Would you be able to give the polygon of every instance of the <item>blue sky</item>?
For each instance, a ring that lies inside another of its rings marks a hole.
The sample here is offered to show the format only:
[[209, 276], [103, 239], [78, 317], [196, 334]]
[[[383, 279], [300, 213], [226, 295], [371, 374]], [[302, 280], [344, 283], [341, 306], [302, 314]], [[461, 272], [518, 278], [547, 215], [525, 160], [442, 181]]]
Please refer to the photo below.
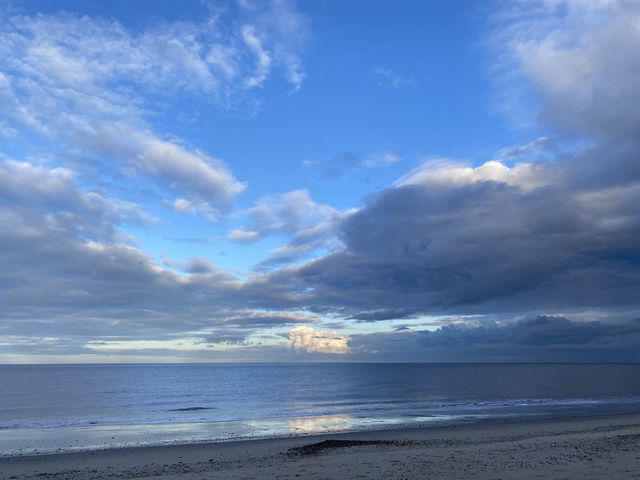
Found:
[[[535, 130], [521, 133], [494, 112], [487, 61], [480, 55], [488, 26], [481, 20], [487, 12], [470, 2], [463, 8], [449, 4], [409, 2], [392, 10], [383, 2], [355, 2], [344, 5], [334, 2], [310, 2], [298, 7], [305, 20], [301, 50], [304, 56], [305, 86], [294, 92], [285, 80], [275, 74], [237, 111], [196, 97], [170, 104], [156, 124], [160, 130], [174, 134], [218, 158], [222, 158], [238, 178], [249, 186], [237, 200], [238, 208], [248, 208], [260, 197], [305, 188], [315, 200], [343, 210], [358, 206], [365, 195], [385, 187], [430, 156], [451, 156], [477, 162], [486, 160], [499, 148], [536, 134]], [[194, 251], [229, 269], [249, 269], [278, 241], [270, 238], [255, 247], [238, 247], [223, 240], [225, 228], [167, 212], [157, 212], [168, 221], [135, 231], [146, 250], [160, 257], [164, 255], [187, 259]], [[201, 2], [193, 2], [177, 12], [168, 7], [158, 10], [155, 3], [136, 5], [137, 11], [111, 9], [87, 11], [82, 4], [65, 6], [81, 13], [112, 15], [125, 25], [148, 25], [149, 18], [161, 16], [166, 21], [201, 21], [209, 12]], [[395, 155], [399, 162], [386, 168], [356, 169], [327, 177], [322, 169], [340, 168], [346, 154], [360, 161], [387, 154]], [[218, 239], [215, 246], [172, 241], [176, 238]], [[464, 142], [459, 141], [459, 131], [465, 130]]]
[[[2, 7], [0, 55], [0, 152], [5, 261], [0, 298], [6, 308], [0, 331], [0, 361], [362, 361], [484, 361], [550, 358], [580, 360], [634, 358], [629, 343], [638, 336], [636, 212], [628, 209], [637, 194], [637, 113], [630, 107], [638, 91], [637, 2], [564, 0], [503, 2], [241, 1], [144, 2], [14, 1]], [[528, 350], [505, 339], [519, 331]], [[611, 333], [599, 346], [590, 339], [600, 330]]]

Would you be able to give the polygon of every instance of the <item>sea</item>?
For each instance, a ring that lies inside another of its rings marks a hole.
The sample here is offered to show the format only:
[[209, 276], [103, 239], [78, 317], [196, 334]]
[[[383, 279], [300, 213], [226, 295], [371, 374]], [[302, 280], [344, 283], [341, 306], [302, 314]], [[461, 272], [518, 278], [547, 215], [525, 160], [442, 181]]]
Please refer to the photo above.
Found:
[[0, 365], [0, 455], [20, 455], [109, 448], [308, 435], [323, 433], [470, 423], [482, 421], [640, 413], [640, 364], [196, 364], [148, 365], [136, 364], [108, 365]]

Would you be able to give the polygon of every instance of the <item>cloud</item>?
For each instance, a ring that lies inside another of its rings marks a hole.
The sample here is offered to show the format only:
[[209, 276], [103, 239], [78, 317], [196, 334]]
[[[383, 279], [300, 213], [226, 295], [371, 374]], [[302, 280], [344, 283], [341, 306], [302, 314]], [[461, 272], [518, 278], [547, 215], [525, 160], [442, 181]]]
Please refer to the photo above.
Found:
[[335, 333], [325, 332], [305, 326], [293, 327], [289, 332], [289, 337], [291, 341], [291, 347], [295, 350], [303, 350], [310, 353], [343, 354], [349, 353], [348, 343], [349, 337], [345, 335], [339, 335]]
[[229, 239], [242, 242], [255, 241], [270, 235], [282, 233], [297, 233], [327, 220], [332, 217], [338, 216], [340, 212], [329, 206], [315, 202], [306, 190], [296, 190], [279, 195], [272, 195], [261, 198], [249, 209], [244, 214], [250, 218], [251, 226], [248, 230], [234, 229], [229, 235]]
[[244, 243], [250, 243], [259, 240], [261, 237], [261, 233], [257, 231], [237, 229], [232, 229], [228, 235], [228, 239], [235, 242]]
[[272, 280], [299, 292], [300, 301], [310, 308], [351, 308], [353, 316], [365, 311], [405, 308], [411, 312], [468, 311], [476, 312], [568, 308], [606, 308], [638, 305], [634, 287], [640, 279], [635, 238], [640, 234], [640, 222], [630, 206], [640, 202], [640, 185], [583, 189], [564, 182], [536, 187], [511, 185], [511, 177], [490, 177], [469, 182], [451, 181], [402, 184], [371, 197], [364, 207], [346, 217], [340, 225], [338, 236], [346, 248], [302, 266], [273, 273]]
[[117, 230], [117, 226], [122, 224], [141, 225], [155, 220], [133, 203], [111, 199], [97, 191], [81, 191], [76, 184], [74, 172], [68, 168], [43, 166], [6, 159], [0, 159], [0, 212], [5, 219], [4, 227], [7, 234], [20, 226], [27, 230], [31, 228], [45, 228], [87, 240], [131, 241]]
[[539, 120], [565, 134], [593, 138], [627, 138], [639, 129], [639, 117], [627, 100], [638, 95], [639, 76], [637, 46], [640, 40], [637, 24], [640, 17], [640, 5], [633, 1], [617, 0], [597, 2], [561, 0], [557, 1], [525, 0], [508, 8], [496, 17], [501, 19], [493, 37], [494, 51], [497, 59], [492, 68], [499, 73], [499, 87], [502, 94], [503, 108], [509, 116], [524, 117], [527, 111], [538, 112]]
[[[296, 10], [296, 2], [287, 0], [272, 0], [268, 2], [238, 2], [240, 7], [248, 16], [252, 25], [248, 27], [244, 26], [241, 31], [244, 41], [254, 51], [257, 61], [256, 72], [264, 72], [274, 65], [279, 66], [282, 70], [293, 91], [299, 90], [306, 76], [300, 56], [307, 42], [309, 35], [308, 18]], [[253, 76], [258, 81], [262, 75], [258, 74]], [[261, 86], [259, 80], [254, 86]]]
[[367, 322], [375, 321], [390, 320], [410, 318], [413, 316], [413, 311], [406, 309], [401, 308], [397, 309], [380, 309], [360, 312], [350, 317], [350, 319]]
[[359, 164], [362, 166], [368, 168], [375, 168], [386, 167], [397, 163], [401, 161], [400, 157], [396, 154], [388, 151], [377, 154], [371, 156], [366, 159]]
[[318, 317], [310, 315], [286, 312], [270, 311], [239, 311], [224, 320], [225, 325], [233, 325], [246, 327], [267, 326], [276, 325], [280, 326], [301, 323], [317, 323], [320, 321]]
[[541, 136], [524, 145], [517, 145], [503, 148], [496, 153], [496, 158], [500, 160], [510, 160], [515, 159], [519, 160], [523, 158], [534, 158], [557, 153], [558, 141], [557, 137]]
[[[264, 341], [263, 356], [279, 345], [284, 352], [285, 343], [281, 337], [269, 340], [253, 338], [257, 331], [268, 337], [269, 333], [293, 324], [315, 323], [319, 320], [314, 315], [281, 310], [282, 300], [271, 288], [257, 293], [245, 282], [210, 263], [207, 259], [196, 257], [186, 262], [165, 261], [166, 268], [138, 248], [134, 240], [123, 232], [124, 227], [155, 221], [136, 206], [107, 197], [96, 191], [81, 191], [72, 170], [3, 159], [0, 164], [0, 257], [3, 267], [0, 271], [0, 302], [3, 306], [3, 320], [0, 325], [0, 351], [14, 360], [26, 354], [67, 361], [66, 355], [81, 355], [86, 362], [98, 355], [114, 355], [118, 358], [141, 359], [164, 353], [175, 359], [186, 358], [206, 360], [206, 355], [225, 351], [230, 344], [237, 347], [241, 344], [230, 339], [245, 338], [241, 345], [259, 360], [261, 354], [252, 350]], [[197, 342], [212, 342], [214, 337], [223, 345], [210, 348]]]
[[[14, 136], [41, 135], [40, 142], [49, 142], [52, 150], [62, 151], [60, 157], [83, 158], [83, 175], [94, 169], [94, 176], [117, 175], [127, 178], [147, 179], [153, 183], [149, 190], [159, 187], [173, 191], [181, 200], [176, 206], [185, 211], [197, 210], [214, 217], [229, 207], [233, 199], [244, 190], [245, 184], [237, 180], [222, 161], [157, 130], [149, 121], [160, 113], [163, 99], [199, 98], [223, 108], [229, 108], [248, 97], [246, 92], [262, 85], [278, 66], [297, 90], [304, 76], [298, 55], [306, 30], [305, 18], [296, 12], [289, 2], [275, 1], [255, 11], [215, 12], [199, 22], [185, 21], [152, 26], [142, 31], [133, 31], [114, 20], [69, 14], [45, 15], [7, 15], [0, 23], [0, 98], [4, 105], [1, 123], [13, 125]], [[247, 57], [255, 57], [255, 62], [247, 61]]]
[[318, 248], [324, 247], [335, 241], [334, 228], [343, 214], [329, 205], [316, 203], [306, 190], [296, 190], [279, 195], [272, 195], [261, 198], [249, 209], [244, 214], [249, 220], [247, 227], [233, 229], [228, 233], [227, 239], [240, 243], [252, 243], [272, 235], [285, 235], [290, 237], [288, 243], [275, 249], [270, 257], [263, 262], [261, 266], [274, 265], [291, 261]]
[[[556, 140], [563, 144], [576, 134], [589, 135], [587, 142], [531, 162], [532, 151], [548, 147], [547, 142], [537, 139], [520, 147], [509, 147], [512, 163], [507, 163], [504, 150], [493, 160], [474, 166], [445, 159], [426, 162], [401, 178], [393, 186], [367, 198], [363, 207], [346, 215], [337, 227], [337, 235], [344, 247], [312, 262], [272, 273], [268, 280], [288, 290], [296, 301], [312, 311], [339, 314], [359, 318], [403, 310], [405, 315], [444, 313], [514, 313], [626, 309], [639, 309], [637, 286], [640, 282], [639, 258], [636, 238], [640, 237], [640, 217], [634, 205], [640, 204], [640, 169], [637, 161], [638, 139], [635, 123], [640, 120], [640, 113], [630, 108], [636, 96], [630, 81], [638, 73], [624, 70], [635, 65], [639, 50], [629, 47], [638, 43], [625, 28], [616, 29], [617, 23], [636, 18], [636, 5], [617, 1], [606, 16], [600, 13], [598, 29], [576, 29], [573, 22], [535, 27], [537, 42], [529, 43], [520, 61], [526, 76], [537, 63], [527, 55], [538, 55], [536, 48], [560, 37], [573, 56], [589, 63], [589, 72], [610, 72], [606, 75], [586, 75], [590, 98], [595, 102], [582, 103], [582, 97], [569, 93], [561, 98], [548, 94], [541, 96], [542, 111], [553, 112], [552, 119], [542, 116], [547, 128], [555, 128], [564, 134]], [[624, 47], [609, 50], [606, 57], [593, 49], [605, 31], [608, 44], [625, 43]], [[581, 4], [571, 4], [570, 12], [581, 27], [592, 12], [581, 13]], [[614, 100], [601, 115], [597, 97], [611, 91]], [[574, 80], [543, 76], [541, 81], [553, 91], [553, 83]], [[531, 37], [529, 29], [518, 35], [510, 31], [518, 40]]]
[[427, 161], [417, 168], [402, 177], [396, 182], [396, 186], [422, 185], [436, 188], [439, 187], [469, 185], [482, 182], [494, 182], [508, 185], [528, 190], [549, 185], [558, 180], [559, 171], [549, 164], [537, 163], [520, 163], [510, 167], [499, 161], [493, 160], [476, 167], [472, 167], [445, 159]]
[[549, 7], [553, 16], [565, 11], [561, 26], [553, 28], [540, 37], [534, 39], [522, 38], [514, 46], [520, 59], [524, 75], [531, 80], [535, 89], [544, 99], [541, 117], [543, 121], [567, 132], [588, 136], [621, 137], [637, 134], [640, 127], [640, 117], [627, 100], [640, 95], [640, 59], [637, 53], [640, 37], [638, 26], [640, 19], [640, 3], [619, 1], [591, 5], [570, 3], [557, 3]]
[[252, 51], [256, 58], [256, 65], [254, 74], [246, 79], [244, 83], [246, 87], [250, 88], [262, 85], [266, 79], [271, 66], [272, 60], [270, 54], [263, 48], [261, 40], [258, 37], [253, 26], [244, 25], [241, 30], [242, 37], [248, 48]]
[[636, 319], [601, 321], [578, 321], [559, 316], [539, 316], [514, 321], [462, 323], [448, 324], [432, 331], [401, 328], [393, 332], [357, 335], [350, 338], [354, 359], [365, 358], [374, 352], [393, 361], [454, 362], [533, 362], [541, 360], [567, 362], [576, 361], [633, 362], [638, 361], [639, 355], [635, 346], [640, 339], [640, 321]]
[[315, 168], [319, 170], [322, 178], [335, 179], [344, 177], [353, 172], [362, 171], [368, 169], [385, 168], [400, 162], [401, 158], [396, 153], [389, 151], [382, 151], [368, 156], [364, 158], [359, 158], [353, 153], [347, 152], [328, 161], [306, 160], [302, 161], [302, 166], [306, 168]]
[[[177, 264], [183, 271], [189, 274], [196, 275], [204, 275], [212, 273], [216, 270], [211, 263], [207, 258], [201, 257], [195, 257], [182, 264]], [[172, 264], [176, 265], [176, 262], [170, 262], [170, 266]]]
[[[158, 265], [124, 230], [154, 221], [140, 206], [101, 189], [94, 173], [104, 171], [109, 178], [151, 178], [163, 202], [181, 211], [220, 212], [244, 187], [222, 163], [196, 148], [157, 132], [150, 123], [141, 84], [161, 95], [209, 94], [223, 104], [228, 95], [264, 85], [277, 67], [293, 78], [304, 73], [281, 51], [266, 25], [287, 24], [286, 18], [243, 3], [247, 18], [265, 13], [264, 20], [238, 21], [234, 41], [215, 38], [209, 50], [199, 24], [172, 25], [138, 35], [111, 21], [65, 16], [3, 20], [1, 90], [4, 120], [21, 134], [48, 137], [55, 160], [0, 160], [0, 301], [3, 307], [0, 335], [15, 353], [92, 355], [99, 351], [147, 355], [196, 349], [199, 360], [227, 349], [243, 349], [248, 358], [287, 359], [283, 334], [290, 325], [289, 340], [294, 351], [349, 354], [355, 359], [446, 361], [599, 361], [637, 361], [640, 266], [640, 164], [638, 160], [636, 89], [637, 39], [627, 23], [637, 18], [635, 3], [546, 2], [538, 5], [542, 18], [561, 8], [561, 18], [524, 27], [519, 16], [504, 32], [520, 80], [530, 81], [540, 100], [541, 126], [552, 131], [553, 142], [540, 138], [498, 151], [493, 160], [474, 164], [445, 159], [427, 161], [385, 189], [366, 198], [360, 209], [343, 212], [315, 201], [304, 189], [261, 198], [241, 216], [227, 237], [244, 244], [276, 235], [287, 239], [253, 273], [242, 279], [201, 258]], [[433, 331], [405, 330], [343, 335], [324, 331], [327, 317], [357, 329], [383, 328], [390, 320], [431, 315], [465, 317]], [[367, 159], [344, 158], [345, 167], [334, 172], [392, 164], [398, 157], [387, 153]], [[260, 71], [258, 49], [251, 49], [238, 34], [246, 23], [271, 63]], [[174, 45], [170, 40], [185, 28], [200, 33]], [[125, 63], [110, 59], [122, 39]], [[563, 63], [578, 69], [586, 84], [580, 85]], [[314, 253], [316, 257], [302, 264], [281, 266]], [[71, 29], [68, 46], [58, 41]], [[614, 47], [603, 55], [599, 44]], [[261, 79], [249, 89], [246, 79]], [[185, 77], [174, 78], [184, 66]]]
[[406, 77], [398, 74], [394, 72], [390, 69], [385, 67], [377, 67], [374, 69], [374, 73], [380, 80], [379, 85], [396, 89], [413, 86], [415, 85], [415, 79], [412, 77]]
[[[236, 180], [223, 163], [197, 150], [189, 150], [178, 144], [160, 139], [148, 130], [132, 130], [127, 124], [108, 122], [91, 124], [88, 118], [86, 123], [72, 133], [74, 143], [100, 156], [117, 159], [133, 172], [148, 175], [178, 193], [188, 193], [192, 200], [182, 199], [190, 202], [192, 208], [201, 204], [208, 205], [212, 203], [224, 209], [246, 187], [243, 183]], [[185, 206], [184, 200], [180, 205]]]
[[184, 213], [188, 213], [193, 212], [194, 207], [192, 203], [188, 200], [183, 198], [179, 198], [174, 201], [172, 205], [175, 210]]

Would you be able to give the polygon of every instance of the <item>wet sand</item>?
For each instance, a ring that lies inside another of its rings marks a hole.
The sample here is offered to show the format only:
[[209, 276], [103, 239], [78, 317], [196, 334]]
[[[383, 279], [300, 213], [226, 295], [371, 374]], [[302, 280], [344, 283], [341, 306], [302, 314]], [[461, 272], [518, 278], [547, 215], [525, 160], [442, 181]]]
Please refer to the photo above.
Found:
[[640, 415], [481, 424], [443, 427], [435, 427], [221, 443], [201, 443], [189, 445], [126, 448], [48, 455], [8, 457], [0, 458], [0, 479], [206, 479], [259, 479], [263, 478], [300, 479], [539, 479], [640, 479]]

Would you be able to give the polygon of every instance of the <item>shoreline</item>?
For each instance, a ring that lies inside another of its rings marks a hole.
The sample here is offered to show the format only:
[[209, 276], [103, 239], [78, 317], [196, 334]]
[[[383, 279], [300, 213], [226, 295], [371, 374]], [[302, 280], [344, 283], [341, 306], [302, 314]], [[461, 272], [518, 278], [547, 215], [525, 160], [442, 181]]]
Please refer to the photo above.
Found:
[[[561, 473], [568, 478], [603, 478], [603, 467], [611, 478], [640, 478], [640, 414], [623, 414], [580, 417], [487, 420], [464, 424], [418, 426], [353, 432], [216, 442], [201, 442], [172, 445], [140, 446], [48, 454], [8, 456], [0, 457], [0, 479], [62, 478], [142, 478], [147, 477], [179, 479], [209, 478], [213, 474], [218, 478], [256, 478], [278, 476], [285, 478], [343, 478], [360, 476], [366, 478], [418, 478], [428, 474], [435, 478], [465, 478], [465, 469], [481, 473], [470, 478], [529, 478], [527, 474], [557, 478]], [[306, 445], [308, 454], [295, 453]], [[484, 471], [494, 472], [494, 477], [482, 476]], [[588, 476], [599, 471], [601, 476]], [[503, 472], [503, 476], [495, 475], [497, 471]]]
[[[23, 452], [22, 448], [5, 452], [0, 451], [0, 459], [19, 457], [38, 457], [50, 455], [77, 454], [94, 452], [149, 448], [187, 447], [197, 445], [219, 445], [229, 443], [294, 439], [320, 438], [350, 435], [427, 430], [447, 429], [487, 425], [542, 423], [561, 421], [566, 422], [578, 421], [582, 419], [617, 418], [640, 415], [640, 410], [629, 412], [585, 413], [553, 413], [507, 414], [499, 416], [435, 416], [427, 422], [423, 418], [414, 422], [402, 422], [358, 424], [354, 427], [337, 428], [332, 431], [330, 427], [301, 433], [280, 431], [261, 435], [253, 433], [247, 434], [238, 433], [223, 437], [179, 439], [114, 442], [94, 446], [34, 448]], [[75, 427], [59, 427], [54, 430], [67, 432], [70, 437], [81, 432], [91, 432], [101, 429], [107, 429], [116, 435], [119, 429], [145, 429], [147, 438], [157, 436], [157, 432], [149, 432], [159, 428], [170, 432], [178, 430], [205, 426], [210, 434], [224, 427], [230, 428], [247, 423], [263, 423], [284, 421], [280, 419], [256, 419], [249, 421], [232, 421], [159, 424], [123, 425], [86, 425]], [[334, 416], [319, 415], [306, 417], [294, 417], [288, 420], [327, 420]], [[37, 429], [15, 429], [22, 432], [28, 431], [37, 437], [48, 431]], [[4, 432], [10, 432], [14, 429], [5, 429]]]

